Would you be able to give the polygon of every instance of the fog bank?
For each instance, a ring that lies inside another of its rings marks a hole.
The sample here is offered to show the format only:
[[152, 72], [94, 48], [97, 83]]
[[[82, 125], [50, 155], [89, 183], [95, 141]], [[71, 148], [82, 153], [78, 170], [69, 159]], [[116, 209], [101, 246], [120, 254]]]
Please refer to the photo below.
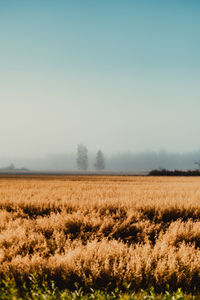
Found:
[[[166, 168], [171, 170], [178, 169], [185, 170], [192, 169], [196, 169], [195, 161], [200, 160], [200, 150], [195, 152], [181, 153], [171, 153], [163, 150], [158, 152], [150, 152], [134, 153], [128, 152], [120, 153], [116, 153], [112, 155], [107, 155], [104, 152], [105, 160], [105, 171], [139, 172], [149, 171], [153, 169]], [[16, 168], [24, 167], [34, 171], [77, 171], [76, 157], [76, 153], [60, 153], [58, 154], [49, 154], [43, 157], [28, 158], [6, 157], [0, 157], [0, 168], [5, 167], [13, 163]], [[95, 154], [88, 152], [88, 171], [94, 171]]]

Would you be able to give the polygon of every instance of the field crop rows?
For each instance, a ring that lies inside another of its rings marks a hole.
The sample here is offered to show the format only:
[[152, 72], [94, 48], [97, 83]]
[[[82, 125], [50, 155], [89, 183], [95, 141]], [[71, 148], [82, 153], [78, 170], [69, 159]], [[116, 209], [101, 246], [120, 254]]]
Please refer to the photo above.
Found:
[[200, 178], [136, 177], [100, 177], [72, 176], [70, 177], [36, 177], [0, 178], [0, 277], [4, 278], [8, 275], [14, 278], [18, 283], [27, 281], [30, 274], [37, 273], [39, 276], [54, 280], [58, 286], [70, 287], [76, 282], [85, 288], [121, 288], [125, 285], [136, 291], [153, 285], [157, 291], [162, 291], [168, 285], [173, 291], [180, 287], [185, 291], [192, 292], [199, 290], [200, 274]]

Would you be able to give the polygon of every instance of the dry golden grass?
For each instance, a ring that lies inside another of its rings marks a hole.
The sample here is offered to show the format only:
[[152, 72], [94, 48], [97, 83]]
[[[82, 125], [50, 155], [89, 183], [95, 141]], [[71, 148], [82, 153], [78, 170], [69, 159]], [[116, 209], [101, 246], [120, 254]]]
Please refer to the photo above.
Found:
[[59, 283], [69, 286], [76, 281], [84, 285], [96, 287], [113, 286], [120, 286], [125, 282], [131, 283], [132, 288], [138, 289], [153, 285], [160, 289], [165, 288], [167, 283], [174, 289], [181, 287], [189, 291], [199, 289], [200, 267], [200, 178], [164, 177], [85, 177], [22, 177], [0, 178], [0, 276], [11, 275], [17, 280], [26, 280], [30, 273], [37, 272], [41, 277], [45, 274]]

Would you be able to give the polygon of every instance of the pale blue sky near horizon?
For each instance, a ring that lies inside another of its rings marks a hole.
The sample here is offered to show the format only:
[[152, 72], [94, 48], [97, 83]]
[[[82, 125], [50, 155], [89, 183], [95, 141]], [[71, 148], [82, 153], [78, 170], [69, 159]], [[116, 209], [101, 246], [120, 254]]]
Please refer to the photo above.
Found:
[[23, 156], [42, 156], [49, 153], [75, 152], [78, 143], [84, 143], [91, 152], [100, 148], [107, 153], [122, 152], [158, 151], [163, 148], [168, 151], [181, 152], [195, 151], [200, 149], [200, 143], [198, 139], [200, 124], [200, 0], [171, 0], [167, 1], [155, 0], [100, 0], [69, 1], [59, 0], [17, 0], [0, 0], [0, 138], [0, 155]]

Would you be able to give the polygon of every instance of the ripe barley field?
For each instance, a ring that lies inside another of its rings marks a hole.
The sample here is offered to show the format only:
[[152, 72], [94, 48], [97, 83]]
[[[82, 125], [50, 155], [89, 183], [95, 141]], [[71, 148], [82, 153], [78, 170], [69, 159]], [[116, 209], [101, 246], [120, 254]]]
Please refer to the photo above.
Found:
[[123, 288], [127, 286], [135, 292], [152, 286], [159, 292], [164, 291], [167, 287], [174, 291], [180, 288], [184, 291], [193, 293], [200, 291], [200, 177], [170, 177], [80, 176], [51, 177], [39, 176], [16, 177], [0, 177], [0, 279], [13, 278], [18, 285], [29, 280], [31, 274], [36, 274], [40, 278], [46, 278], [55, 282], [57, 286], [71, 288], [76, 283], [83, 288], [106, 289]]

